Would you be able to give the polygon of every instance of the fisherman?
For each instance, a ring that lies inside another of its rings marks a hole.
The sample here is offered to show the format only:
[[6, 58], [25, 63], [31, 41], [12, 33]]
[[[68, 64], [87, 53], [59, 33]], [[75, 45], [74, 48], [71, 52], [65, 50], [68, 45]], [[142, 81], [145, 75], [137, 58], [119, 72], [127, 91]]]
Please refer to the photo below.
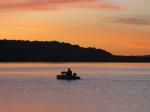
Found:
[[68, 71], [66, 73], [67, 76], [72, 77], [72, 72], [70, 68], [68, 68]]

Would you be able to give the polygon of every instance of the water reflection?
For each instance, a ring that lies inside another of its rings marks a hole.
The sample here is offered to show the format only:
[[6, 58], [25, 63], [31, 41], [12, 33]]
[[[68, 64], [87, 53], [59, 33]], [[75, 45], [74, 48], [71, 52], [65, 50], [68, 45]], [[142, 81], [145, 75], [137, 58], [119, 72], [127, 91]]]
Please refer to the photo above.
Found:
[[[150, 100], [150, 64], [114, 64], [86, 63], [79, 63], [81, 64], [73, 63], [63, 63], [59, 64], [47, 63], [35, 63], [15, 64], [0, 64], [0, 111], [3, 112], [65, 112], [149, 112], [150, 108], [148, 104], [149, 104]], [[54, 76], [63, 70], [69, 67], [67, 66], [71, 66], [73, 70], [81, 74], [81, 77], [83, 77], [83, 80], [77, 81], [57, 81]]]

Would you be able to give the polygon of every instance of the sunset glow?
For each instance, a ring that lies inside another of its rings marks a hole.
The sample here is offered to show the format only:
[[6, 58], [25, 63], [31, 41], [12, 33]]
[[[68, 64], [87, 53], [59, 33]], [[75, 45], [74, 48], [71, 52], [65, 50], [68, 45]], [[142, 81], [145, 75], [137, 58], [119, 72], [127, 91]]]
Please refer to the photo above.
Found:
[[143, 55], [150, 54], [150, 7], [150, 1], [148, 0], [141, 1], [141, 0], [88, 0], [0, 0], [0, 39], [10, 39], [33, 40], [46, 40], [51, 41], [53, 40], [67, 42], [74, 44], [78, 44], [85, 47], [94, 47], [104, 49], [109, 51], [114, 54], [125, 55]]

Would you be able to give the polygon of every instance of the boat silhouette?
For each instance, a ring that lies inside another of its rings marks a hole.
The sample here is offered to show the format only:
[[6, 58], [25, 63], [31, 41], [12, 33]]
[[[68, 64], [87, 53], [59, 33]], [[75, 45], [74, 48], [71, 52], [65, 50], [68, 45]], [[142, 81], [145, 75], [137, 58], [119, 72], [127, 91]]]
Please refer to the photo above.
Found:
[[61, 75], [57, 75], [56, 78], [59, 80], [78, 80], [82, 79], [78, 76], [77, 77], [77, 73], [73, 73], [73, 75], [68, 75], [67, 72], [61, 72]]

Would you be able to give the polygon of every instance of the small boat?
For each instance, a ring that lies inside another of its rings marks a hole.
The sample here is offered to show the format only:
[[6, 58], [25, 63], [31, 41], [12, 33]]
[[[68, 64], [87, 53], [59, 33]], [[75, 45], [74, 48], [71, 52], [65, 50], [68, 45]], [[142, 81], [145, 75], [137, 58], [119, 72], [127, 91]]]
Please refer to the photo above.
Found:
[[58, 75], [55, 77], [59, 80], [78, 80], [82, 79], [78, 76], [77, 75], [76, 73], [73, 73], [73, 75], [69, 76], [65, 74], [64, 76], [64, 73], [66, 72], [62, 72], [62, 75]]

